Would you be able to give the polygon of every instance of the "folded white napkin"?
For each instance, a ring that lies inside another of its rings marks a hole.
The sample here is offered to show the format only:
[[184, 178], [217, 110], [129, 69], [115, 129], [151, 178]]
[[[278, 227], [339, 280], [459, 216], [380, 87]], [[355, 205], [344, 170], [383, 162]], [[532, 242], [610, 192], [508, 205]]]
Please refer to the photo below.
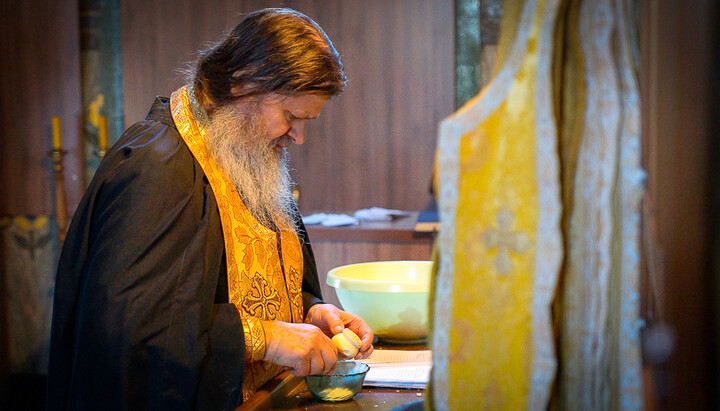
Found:
[[323, 213], [318, 213], [307, 216], [303, 216], [302, 219], [304, 224], [307, 225], [312, 225], [319, 224], [326, 219], [327, 214]]
[[305, 225], [311, 225], [320, 224], [323, 226], [335, 226], [356, 225], [360, 222], [355, 218], [345, 214], [335, 214], [317, 213], [302, 218]]
[[371, 207], [373, 208], [357, 210], [354, 214], [354, 217], [360, 220], [365, 221], [391, 221], [395, 217], [403, 216], [407, 216], [411, 213], [403, 211], [391, 209], [387, 209], [379, 207]]

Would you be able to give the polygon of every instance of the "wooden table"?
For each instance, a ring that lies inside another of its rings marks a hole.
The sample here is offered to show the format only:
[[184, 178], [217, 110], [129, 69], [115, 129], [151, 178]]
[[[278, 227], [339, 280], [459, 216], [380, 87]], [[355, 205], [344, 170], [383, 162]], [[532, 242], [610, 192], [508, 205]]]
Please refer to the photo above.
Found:
[[[389, 410], [413, 402], [425, 399], [425, 389], [394, 389], [370, 387], [365, 387], [350, 400], [335, 403], [321, 401], [313, 396], [302, 377], [296, 377], [286, 371], [269, 381], [249, 399], [235, 411], [254, 410]], [[375, 349], [393, 349], [424, 350], [429, 349], [424, 345], [385, 345], [380, 342]]]
[[386, 222], [362, 222], [356, 226], [328, 227], [312, 225], [306, 227], [315, 254], [319, 278], [324, 301], [340, 307], [334, 288], [326, 284], [327, 271], [338, 266], [355, 263], [377, 261], [400, 260], [431, 260], [434, 234], [425, 232], [415, 232], [414, 227], [417, 220], [418, 212], [412, 212], [409, 216], [399, 218]]
[[425, 398], [425, 390], [407, 389], [391, 389], [366, 387], [352, 399], [335, 403], [322, 401], [314, 397], [301, 377], [296, 377], [286, 371], [270, 381], [235, 411], [252, 410], [390, 410], [396, 407]]

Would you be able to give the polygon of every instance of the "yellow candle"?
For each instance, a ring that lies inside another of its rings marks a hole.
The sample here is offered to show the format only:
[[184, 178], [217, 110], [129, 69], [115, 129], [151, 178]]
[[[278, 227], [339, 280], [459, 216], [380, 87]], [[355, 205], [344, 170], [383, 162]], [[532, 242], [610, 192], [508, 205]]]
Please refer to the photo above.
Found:
[[52, 132], [53, 150], [62, 150], [61, 141], [61, 127], [60, 118], [56, 116], [52, 116]]
[[107, 120], [106, 116], [99, 116], [99, 149], [102, 151], [106, 151], [108, 146], [107, 133]]

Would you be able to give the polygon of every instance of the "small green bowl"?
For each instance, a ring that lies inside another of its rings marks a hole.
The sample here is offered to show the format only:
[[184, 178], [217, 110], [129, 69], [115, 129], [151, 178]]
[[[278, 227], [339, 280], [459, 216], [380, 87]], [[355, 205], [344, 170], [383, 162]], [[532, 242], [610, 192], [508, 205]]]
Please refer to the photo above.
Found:
[[344, 401], [352, 398], [361, 390], [365, 376], [369, 369], [368, 365], [363, 363], [352, 361], [338, 361], [335, 368], [334, 373], [330, 375], [322, 374], [306, 376], [305, 381], [311, 393], [323, 401], [334, 402]]

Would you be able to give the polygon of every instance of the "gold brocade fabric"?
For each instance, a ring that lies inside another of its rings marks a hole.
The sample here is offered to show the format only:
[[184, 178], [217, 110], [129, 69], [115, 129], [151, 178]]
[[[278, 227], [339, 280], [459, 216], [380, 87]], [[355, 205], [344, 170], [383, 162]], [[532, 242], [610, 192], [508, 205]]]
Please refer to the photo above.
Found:
[[202, 168], [209, 181], [218, 204], [225, 241], [227, 266], [229, 301], [235, 305], [240, 313], [245, 334], [246, 364], [243, 385], [243, 399], [247, 400], [257, 389], [281, 371], [281, 367], [262, 361], [265, 354], [265, 337], [261, 321], [268, 320], [303, 322], [302, 287], [303, 265], [301, 246], [296, 231], [291, 227], [280, 228], [281, 250], [278, 250], [277, 233], [259, 224], [246, 208], [233, 184], [207, 153], [205, 143], [205, 131], [202, 125], [192, 114], [197, 111], [186, 86], [172, 94], [170, 103], [173, 119], [183, 139]]
[[640, 202], [645, 174], [640, 165], [640, 103], [633, 59], [633, 2], [622, 0], [565, 0], [568, 5], [567, 24], [563, 34], [565, 51], [557, 63], [562, 69], [560, 116], [561, 141], [560, 150], [563, 166], [565, 258], [555, 311], [558, 333], [560, 369], [558, 375], [556, 408], [566, 410], [639, 410], [643, 408], [643, 385], [641, 371], [639, 286], [640, 238]]
[[642, 410], [643, 384], [641, 377], [639, 289], [639, 212], [645, 174], [640, 165], [640, 104], [633, 60], [632, 2], [625, 0], [528, 0], [503, 3], [504, 18], [496, 74], [479, 95], [440, 123], [437, 148], [438, 198], [441, 226], [438, 237], [432, 308], [432, 336], [433, 366], [428, 408], [439, 410]]
[[517, 14], [520, 18], [514, 31], [515, 40], [494, 79], [483, 92], [441, 123], [438, 144], [439, 193], [438, 200], [442, 225], [438, 239], [438, 264], [433, 303], [433, 335], [432, 408], [439, 410], [504, 410], [545, 409], [549, 401], [556, 365], [550, 310], [562, 258], [561, 213], [556, 134], [551, 103], [551, 57], [556, 1], [527, 1]]

